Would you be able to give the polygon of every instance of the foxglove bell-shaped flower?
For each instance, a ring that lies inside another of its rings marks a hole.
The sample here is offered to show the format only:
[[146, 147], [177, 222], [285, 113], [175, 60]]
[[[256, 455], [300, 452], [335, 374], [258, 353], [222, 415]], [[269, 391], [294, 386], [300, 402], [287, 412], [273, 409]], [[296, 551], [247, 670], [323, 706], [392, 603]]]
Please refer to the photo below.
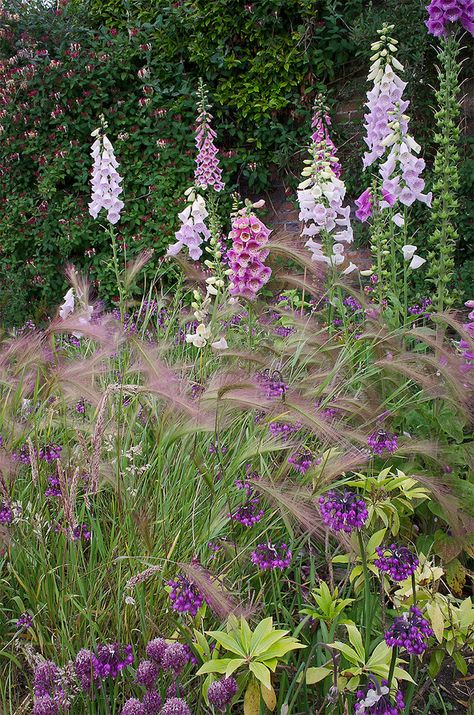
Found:
[[454, 23], [459, 22], [470, 34], [474, 36], [474, 0], [434, 0], [426, 7], [430, 18], [425, 22], [429, 33], [437, 37], [446, 35], [450, 27]]
[[115, 157], [112, 145], [108, 138], [105, 134], [101, 135], [100, 130], [96, 130], [91, 134], [97, 137], [92, 145], [91, 154], [93, 161], [91, 184], [92, 188], [92, 199], [89, 205], [89, 213], [95, 220], [102, 208], [106, 210], [108, 222], [115, 225], [120, 219], [120, 213], [124, 206], [124, 202], [119, 197], [124, 189], [120, 186], [122, 179], [117, 171], [118, 163]]
[[233, 217], [229, 238], [233, 244], [227, 253], [231, 282], [229, 288], [230, 296], [242, 297], [253, 301], [260, 290], [268, 281], [271, 275], [271, 269], [264, 264], [269, 252], [266, 246], [271, 232], [255, 214], [248, 209], [244, 209]]
[[191, 188], [186, 192], [188, 200], [188, 204], [184, 210], [178, 215], [181, 225], [179, 229], [175, 234], [176, 242], [168, 247], [166, 256], [176, 256], [181, 250], [185, 246], [188, 250], [189, 255], [192, 260], [198, 260], [202, 254], [201, 243], [210, 237], [210, 232], [205, 223], [208, 214], [204, 198], [198, 194]]
[[[341, 265], [344, 261], [344, 245], [354, 241], [350, 219], [350, 207], [343, 205], [346, 189], [344, 183], [340, 178], [341, 168], [335, 153], [335, 147], [328, 134], [327, 126], [329, 122], [328, 111], [319, 97], [315, 106], [315, 113], [312, 126], [317, 128], [312, 137], [312, 143], [310, 147], [311, 159], [305, 160], [306, 167], [303, 171], [304, 180], [298, 186], [297, 196], [300, 209], [299, 220], [304, 222], [302, 235], [309, 238], [305, 245], [312, 253], [312, 260], [330, 265]], [[322, 241], [323, 236], [331, 234], [334, 244], [329, 255]]]
[[212, 115], [209, 111], [209, 107], [207, 99], [207, 92], [203, 83], [200, 82], [199, 90], [200, 100], [198, 107], [199, 113], [196, 131], [195, 141], [198, 152], [196, 159], [196, 163], [195, 176], [196, 186], [202, 189], [211, 188], [218, 192], [222, 190], [225, 185], [221, 178], [221, 170], [219, 165], [218, 150], [213, 142], [216, 137], [216, 133], [211, 126]]

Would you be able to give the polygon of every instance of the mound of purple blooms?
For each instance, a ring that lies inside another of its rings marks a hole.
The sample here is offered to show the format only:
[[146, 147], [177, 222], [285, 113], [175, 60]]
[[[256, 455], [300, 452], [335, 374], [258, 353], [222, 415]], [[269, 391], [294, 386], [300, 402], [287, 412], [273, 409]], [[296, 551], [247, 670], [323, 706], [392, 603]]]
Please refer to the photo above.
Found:
[[234, 512], [228, 514], [228, 518], [234, 521], [236, 521], [247, 527], [251, 527], [260, 521], [264, 515], [264, 511], [260, 506], [260, 500], [256, 497], [246, 501], [244, 504], [236, 508]]
[[267, 369], [257, 374], [257, 381], [263, 388], [267, 399], [271, 399], [284, 398], [285, 394], [288, 389], [288, 385], [284, 381], [280, 372], [277, 370], [271, 372]]
[[304, 475], [311, 466], [313, 462], [313, 458], [311, 453], [307, 450], [302, 449], [288, 457], [288, 463], [291, 464], [296, 471]]
[[405, 612], [402, 616], [395, 618], [391, 626], [385, 634], [385, 641], [389, 647], [397, 647], [405, 650], [411, 654], [421, 655], [427, 647], [426, 642], [433, 632], [427, 620], [423, 616], [421, 611], [416, 606], [411, 606], [409, 612]]
[[264, 543], [257, 545], [256, 549], [251, 554], [251, 561], [262, 570], [285, 569], [290, 565], [292, 557], [292, 552], [284, 542], [279, 546], [269, 543]]
[[110, 644], [102, 644], [98, 646], [95, 652], [88, 649], [81, 649], [77, 654], [74, 665], [75, 672], [83, 690], [87, 692], [91, 690], [93, 684], [98, 685], [100, 681], [106, 678], [116, 678], [121, 671], [133, 662], [132, 645], [121, 645], [117, 643]]
[[324, 523], [334, 531], [343, 531], [350, 534], [353, 530], [361, 529], [367, 520], [368, 514], [366, 503], [355, 493], [346, 489], [342, 492], [334, 490], [330, 491], [319, 499], [320, 512]]
[[407, 547], [392, 544], [388, 547], [382, 546], [376, 548], [376, 552], [379, 558], [374, 561], [374, 564], [379, 570], [388, 575], [395, 581], [402, 581], [414, 574], [419, 564], [417, 556], [410, 551]]

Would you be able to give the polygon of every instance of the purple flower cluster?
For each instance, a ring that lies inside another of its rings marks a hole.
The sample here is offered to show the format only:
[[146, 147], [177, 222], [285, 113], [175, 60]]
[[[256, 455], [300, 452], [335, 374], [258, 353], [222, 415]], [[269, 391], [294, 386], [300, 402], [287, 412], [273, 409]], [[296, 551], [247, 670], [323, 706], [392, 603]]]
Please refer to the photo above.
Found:
[[16, 628], [20, 630], [21, 629], [29, 629], [33, 624], [33, 617], [28, 612], [24, 612], [19, 618], [16, 623]]
[[368, 513], [366, 503], [355, 493], [346, 489], [342, 491], [331, 490], [319, 499], [320, 512], [324, 523], [335, 531], [343, 531], [350, 534], [353, 530], [361, 529], [364, 525], [368, 518]]
[[288, 463], [291, 464], [296, 471], [304, 475], [313, 463], [313, 457], [310, 451], [303, 449], [301, 449], [296, 452], [288, 457]]
[[428, 298], [424, 298], [420, 304], [415, 304], [408, 307], [408, 313], [411, 315], [421, 315], [425, 316], [429, 316], [428, 309], [432, 304], [432, 300]]
[[270, 371], [269, 369], [265, 369], [257, 374], [257, 383], [262, 386], [265, 392], [265, 397], [268, 399], [284, 398], [285, 394], [288, 389], [288, 385], [284, 381], [279, 370]]
[[13, 520], [13, 515], [14, 517], [13, 511], [9, 503], [4, 501], [0, 501], [0, 525], [10, 525]]
[[262, 570], [286, 569], [290, 564], [292, 557], [292, 552], [284, 542], [278, 546], [269, 542], [257, 545], [256, 549], [251, 554], [251, 559], [252, 563]]
[[61, 493], [60, 481], [56, 475], [51, 475], [48, 480], [49, 487], [45, 491], [45, 497], [52, 498], [56, 498], [61, 496], [62, 492]]
[[424, 618], [421, 611], [416, 606], [411, 606], [409, 612], [405, 612], [402, 616], [395, 618], [391, 626], [385, 633], [385, 641], [389, 647], [397, 647], [405, 650], [411, 654], [421, 655], [426, 649], [426, 641], [433, 633], [428, 621]]
[[392, 453], [396, 451], [398, 447], [398, 443], [397, 436], [382, 429], [380, 429], [373, 432], [368, 438], [367, 442], [369, 447], [372, 449], [373, 453], [380, 456], [385, 452]]
[[30, 457], [28, 445], [24, 443], [19, 451], [12, 454], [12, 459], [21, 463], [21, 464], [28, 465], [30, 464]]
[[442, 36], [447, 34], [449, 24], [459, 22], [470, 34], [474, 36], [474, 0], [432, 0], [427, 7], [429, 18], [425, 23], [429, 33], [437, 37]]
[[352, 296], [347, 296], [343, 301], [343, 305], [347, 307], [354, 312], [356, 312], [362, 309], [362, 305]]
[[[463, 338], [459, 341], [459, 346], [462, 352], [463, 357], [467, 363], [464, 367], [464, 371], [468, 371], [473, 367], [474, 361], [474, 350], [472, 344]], [[474, 340], [474, 300], [469, 300], [464, 304], [471, 310], [468, 316], [469, 322], [463, 324], [463, 328], [466, 330], [470, 337]]]
[[142, 660], [138, 666], [136, 674], [136, 682], [144, 686], [148, 690], [153, 689], [159, 674], [159, 668], [157, 663], [151, 660]]
[[268, 281], [271, 275], [271, 269], [263, 264], [269, 252], [265, 247], [271, 231], [251, 212], [250, 215], [236, 215], [233, 219], [229, 236], [232, 246], [227, 253], [229, 268], [232, 272], [230, 276], [231, 281], [229, 291], [232, 296], [239, 296], [253, 301], [260, 290]]
[[211, 683], [208, 690], [207, 695], [210, 704], [220, 712], [226, 712], [227, 706], [231, 703], [237, 692], [237, 682], [233, 677], [225, 678], [225, 677]]
[[238, 507], [234, 512], [227, 515], [229, 519], [236, 521], [247, 527], [251, 527], [260, 521], [264, 515], [264, 511], [260, 506], [260, 500], [256, 497], [247, 500], [243, 505]]
[[61, 455], [62, 447], [58, 445], [53, 443], [49, 443], [41, 447], [39, 453], [39, 458], [43, 460], [49, 464], [60, 459]]
[[302, 425], [300, 422], [294, 423], [286, 423], [275, 421], [277, 422], [270, 422], [268, 428], [272, 436], [278, 438], [285, 440], [289, 439], [297, 432], [301, 429]]
[[[313, 144], [322, 146], [326, 149], [331, 161], [331, 169], [338, 179], [342, 173], [342, 167], [337, 158], [337, 149], [329, 134], [329, 128], [331, 125], [331, 120], [322, 96], [318, 96], [315, 103], [313, 116], [311, 126], [314, 131], [311, 136]], [[320, 158], [325, 159], [325, 153], [321, 151]]]
[[387, 681], [383, 679], [381, 687], [378, 682], [376, 683], [370, 682], [366, 692], [359, 690], [356, 693], [357, 701], [354, 706], [354, 711], [355, 715], [399, 715], [404, 711], [405, 705], [403, 695], [401, 691], [397, 691], [393, 700], [390, 694]]
[[100, 681], [109, 677], [114, 678], [125, 668], [133, 662], [132, 646], [127, 644], [122, 646], [118, 643], [113, 643], [109, 644], [102, 644], [98, 646], [95, 653], [88, 649], [81, 649], [76, 656], [74, 667], [76, 675], [81, 685], [82, 689], [86, 692], [90, 690], [93, 684], [98, 685]]
[[70, 536], [71, 540], [75, 542], [80, 540], [89, 541], [91, 540], [91, 533], [89, 527], [85, 524], [81, 524], [74, 527], [70, 530]]
[[410, 551], [407, 547], [392, 544], [389, 546], [380, 546], [376, 548], [376, 552], [379, 558], [374, 561], [374, 564], [379, 570], [388, 575], [395, 581], [402, 581], [410, 577], [416, 570], [419, 564], [417, 556]]
[[191, 715], [191, 711], [185, 700], [181, 698], [176, 697], [172, 697], [167, 700], [163, 706], [161, 711], [161, 715]]
[[[367, 188], [355, 201], [355, 203], [358, 208], [355, 213], [356, 217], [362, 222], [365, 222], [372, 214], [373, 205], [374, 203], [371, 189]], [[382, 199], [379, 203], [380, 208], [386, 208], [393, 205], [395, 201], [394, 196], [388, 191], [382, 188]]]
[[123, 181], [117, 171], [118, 163], [115, 157], [112, 145], [105, 134], [102, 138], [97, 138], [92, 145], [91, 154], [93, 161], [91, 184], [92, 188], [92, 196], [89, 205], [89, 213], [95, 220], [101, 209], [105, 209], [107, 213], [107, 218], [110, 223], [115, 224], [120, 220], [120, 213], [124, 206], [124, 202], [118, 198], [124, 189], [119, 184]]
[[195, 617], [199, 609], [203, 604], [205, 599], [194, 584], [185, 576], [180, 575], [174, 580], [170, 580], [167, 585], [172, 588], [169, 596], [172, 603], [173, 610], [179, 613], [188, 613], [191, 617]]

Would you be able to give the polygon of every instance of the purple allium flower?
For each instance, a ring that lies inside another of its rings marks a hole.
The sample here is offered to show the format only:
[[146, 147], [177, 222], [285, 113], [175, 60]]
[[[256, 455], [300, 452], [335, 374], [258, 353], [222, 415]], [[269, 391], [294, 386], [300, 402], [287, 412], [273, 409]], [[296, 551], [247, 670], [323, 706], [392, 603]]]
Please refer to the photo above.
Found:
[[196, 159], [195, 179], [196, 185], [200, 188], [211, 188], [219, 193], [225, 186], [221, 178], [221, 170], [219, 166], [218, 151], [214, 143], [216, 136], [216, 132], [212, 129], [211, 124], [212, 116], [209, 111], [209, 106], [207, 100], [207, 91], [202, 83], [199, 89], [200, 94], [199, 111], [196, 130], [195, 142], [198, 153]]
[[437, 37], [445, 35], [448, 31], [447, 24], [458, 22], [474, 37], [474, 0], [433, 0], [426, 8], [430, 18], [425, 22], [429, 33]]
[[364, 714], [371, 715], [398, 715], [402, 713], [405, 707], [403, 696], [401, 691], [397, 691], [394, 700], [390, 694], [387, 681], [382, 679], [382, 684], [370, 682], [366, 692], [359, 690], [356, 693], [357, 701], [354, 706], [354, 711], [355, 715], [360, 715]]
[[95, 220], [101, 209], [105, 209], [107, 213], [107, 218], [110, 223], [115, 224], [120, 220], [120, 213], [124, 206], [124, 202], [118, 198], [124, 189], [119, 184], [123, 181], [117, 171], [118, 163], [115, 157], [112, 145], [106, 135], [96, 138], [92, 146], [91, 153], [93, 160], [92, 176], [91, 180], [92, 190], [91, 202], [89, 204], [89, 213]]
[[28, 465], [30, 464], [30, 457], [28, 445], [24, 443], [18, 452], [14, 452], [12, 455], [13, 460], [20, 462], [21, 464]]
[[53, 661], [44, 661], [37, 664], [34, 673], [34, 677], [33, 688], [35, 696], [41, 697], [47, 695], [54, 695], [59, 674], [59, 668]]
[[173, 697], [166, 700], [161, 711], [161, 715], [191, 715], [191, 711], [186, 702], [186, 701], [181, 698]]
[[209, 687], [207, 694], [208, 699], [210, 704], [214, 706], [218, 711], [225, 712], [227, 706], [231, 703], [237, 692], [238, 687], [237, 682], [232, 676], [228, 678], [222, 678], [212, 683]]
[[98, 672], [98, 659], [92, 651], [84, 648], [77, 653], [74, 664], [74, 669], [77, 677], [83, 690], [86, 692], [90, 691], [93, 683], [97, 684], [99, 679]]
[[145, 711], [145, 715], [157, 715], [160, 711], [162, 702], [160, 694], [154, 690], [148, 690], [145, 694], [142, 701]]
[[44, 695], [39, 697], [36, 697], [34, 701], [32, 715], [57, 715], [59, 711], [58, 706], [54, 699], [49, 695]]
[[170, 580], [167, 584], [171, 587], [171, 591], [169, 595], [173, 609], [179, 613], [189, 613], [192, 617], [196, 616], [197, 612], [204, 602], [204, 598], [194, 584], [190, 582], [187, 577], [180, 575], [174, 581]]
[[292, 552], [284, 542], [280, 546], [269, 543], [258, 544], [256, 548], [251, 554], [251, 561], [262, 570], [285, 569], [290, 565], [292, 557]]
[[39, 454], [39, 458], [43, 460], [49, 464], [55, 461], [60, 459], [61, 455], [62, 447], [54, 443], [50, 443], [40, 448]]
[[13, 520], [14, 515], [11, 506], [6, 502], [1, 500], [0, 505], [0, 524], [5, 525], [10, 525]]
[[411, 606], [409, 612], [405, 612], [401, 617], [396, 617], [391, 626], [385, 633], [385, 641], [389, 647], [396, 647], [406, 650], [407, 653], [420, 655], [426, 650], [426, 641], [433, 633], [428, 621], [424, 618], [421, 611], [416, 606]]
[[288, 463], [292, 465], [296, 471], [304, 475], [309, 468], [310, 468], [313, 463], [313, 457], [311, 453], [307, 450], [301, 449], [288, 457]]
[[397, 436], [382, 429], [380, 429], [375, 431], [369, 436], [367, 441], [368, 445], [372, 450], [374, 454], [381, 455], [385, 452], [392, 453], [397, 450], [398, 446]]
[[158, 665], [154, 662], [150, 660], [142, 660], [139, 664], [137, 669], [136, 678], [136, 682], [142, 685], [150, 691], [154, 686], [158, 677], [159, 671]]
[[132, 646], [128, 644], [126, 645], [121, 645], [118, 643], [107, 644], [99, 645], [96, 652], [97, 660], [96, 671], [100, 678], [117, 677], [118, 673], [133, 662]]
[[85, 412], [85, 402], [84, 398], [82, 398], [76, 403], [75, 408], [76, 412], [80, 414], [84, 414]]
[[159, 637], [152, 640], [147, 644], [146, 651], [146, 655], [153, 661], [158, 665], [162, 664], [164, 654], [165, 654], [168, 645], [164, 639]]
[[176, 642], [169, 645], [168, 646], [162, 658], [162, 667], [165, 669], [169, 669], [177, 673], [178, 673], [185, 667], [189, 660], [189, 656], [188, 651], [183, 644]]
[[331, 490], [319, 498], [320, 511], [324, 523], [335, 531], [343, 531], [350, 534], [353, 530], [361, 529], [364, 525], [368, 518], [368, 513], [365, 501], [355, 493], [346, 489], [342, 491]]
[[416, 570], [419, 564], [417, 556], [410, 551], [407, 547], [392, 544], [388, 547], [382, 546], [376, 548], [376, 552], [379, 558], [374, 561], [374, 565], [381, 571], [389, 575], [395, 581], [402, 581], [410, 577]]
[[229, 268], [232, 272], [230, 276], [231, 283], [229, 289], [231, 296], [238, 296], [254, 301], [260, 289], [269, 281], [271, 274], [271, 269], [263, 264], [269, 252], [265, 247], [271, 232], [252, 212], [250, 215], [236, 215], [233, 219], [229, 236], [232, 246], [227, 253]]
[[260, 500], [257, 498], [253, 498], [237, 508], [232, 514], [227, 515], [229, 519], [236, 521], [247, 527], [251, 527], [262, 519], [264, 515], [264, 510], [260, 508]]
[[16, 628], [19, 629], [29, 629], [33, 624], [33, 618], [28, 612], [24, 612], [19, 618], [16, 623]]
[[131, 698], [126, 701], [120, 715], [145, 715], [146, 712], [143, 704], [136, 698]]

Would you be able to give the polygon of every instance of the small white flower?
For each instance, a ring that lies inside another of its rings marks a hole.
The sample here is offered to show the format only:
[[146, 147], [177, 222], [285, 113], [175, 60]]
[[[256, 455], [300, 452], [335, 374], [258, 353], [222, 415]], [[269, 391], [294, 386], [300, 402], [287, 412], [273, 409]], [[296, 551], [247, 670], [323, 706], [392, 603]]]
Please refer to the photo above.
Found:
[[352, 262], [350, 262], [348, 267], [346, 268], [342, 271], [343, 275], [347, 275], [351, 273], [355, 270], [358, 270], [357, 265]]
[[393, 222], [399, 227], [401, 227], [403, 226], [405, 222], [403, 217], [399, 212], [392, 217]]
[[228, 344], [225, 338], [223, 337], [218, 340], [212, 343], [211, 344], [212, 347], [217, 350], [223, 350], [228, 349]]
[[71, 287], [67, 292], [64, 297], [64, 302], [61, 306], [59, 310], [59, 314], [61, 319], [65, 320], [74, 310], [75, 304], [74, 292]]
[[408, 244], [402, 247], [403, 256], [405, 261], [410, 261], [413, 257], [417, 249], [417, 246]]
[[423, 258], [417, 255], [414, 255], [410, 263], [409, 268], [413, 270], [414, 270], [420, 267], [425, 263], [426, 263], [426, 259]]

